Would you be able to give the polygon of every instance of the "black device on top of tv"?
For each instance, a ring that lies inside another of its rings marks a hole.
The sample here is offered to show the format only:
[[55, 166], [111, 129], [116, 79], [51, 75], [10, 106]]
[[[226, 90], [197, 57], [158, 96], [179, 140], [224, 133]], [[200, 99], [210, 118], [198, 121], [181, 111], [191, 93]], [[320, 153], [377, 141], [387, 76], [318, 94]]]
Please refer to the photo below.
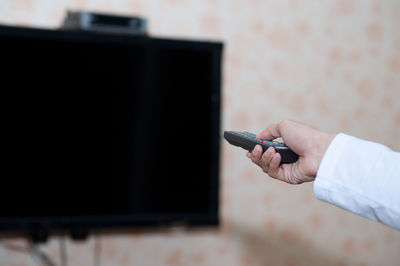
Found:
[[[0, 32], [2, 90], [1, 117], [2, 124], [1, 155], [0, 231], [49, 232], [56, 230], [85, 230], [108, 227], [156, 226], [182, 223], [189, 226], [218, 225], [218, 194], [220, 119], [220, 92], [222, 44], [218, 42], [178, 40], [113, 34], [45, 30], [2, 26]], [[196, 144], [176, 145], [186, 134]]]

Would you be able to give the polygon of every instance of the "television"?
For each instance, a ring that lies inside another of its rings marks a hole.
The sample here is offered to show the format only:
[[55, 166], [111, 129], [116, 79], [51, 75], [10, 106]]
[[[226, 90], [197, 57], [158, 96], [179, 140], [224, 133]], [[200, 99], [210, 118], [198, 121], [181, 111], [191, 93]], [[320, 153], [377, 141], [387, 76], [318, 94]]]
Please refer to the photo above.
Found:
[[2, 101], [1, 121], [2, 125], [1, 154], [0, 232], [50, 232], [60, 230], [89, 231], [96, 228], [166, 226], [177, 223], [189, 226], [218, 226], [220, 118], [221, 56], [224, 45], [220, 42], [157, 38], [146, 36], [94, 33], [78, 31], [36, 29], [18, 27], [0, 26]]

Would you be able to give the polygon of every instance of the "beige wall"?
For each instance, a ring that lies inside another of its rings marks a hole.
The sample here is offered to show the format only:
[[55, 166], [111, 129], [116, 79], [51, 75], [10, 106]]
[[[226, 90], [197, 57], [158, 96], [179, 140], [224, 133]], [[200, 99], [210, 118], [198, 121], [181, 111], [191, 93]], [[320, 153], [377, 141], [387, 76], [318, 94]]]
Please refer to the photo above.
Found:
[[[396, 150], [400, 149], [400, 0], [364, 0], [313, 1], [287, 0], [283, 1], [261, 0], [158, 0], [55, 0], [0, 0], [0, 23], [44, 27], [58, 27], [67, 8], [146, 16], [149, 20], [151, 35], [158, 36], [221, 40], [225, 41], [223, 91], [223, 129], [247, 130], [257, 132], [269, 124], [285, 118], [289, 118], [312, 124], [320, 129], [344, 132], [383, 143]], [[101, 236], [102, 251], [102, 265], [348, 265], [400, 265], [400, 232], [316, 200], [313, 193], [312, 184], [290, 186], [270, 179], [250, 163], [244, 152], [223, 142], [221, 182], [222, 225], [220, 230], [138, 232], [127, 234]], [[92, 263], [93, 237], [88, 242], [78, 243], [68, 242], [69, 265], [88, 265]], [[36, 265], [28, 255], [6, 250], [0, 246], [0, 265]], [[56, 237], [43, 247], [54, 259], [58, 256], [58, 243]], [[17, 244], [24, 244], [22, 240], [16, 239]]]

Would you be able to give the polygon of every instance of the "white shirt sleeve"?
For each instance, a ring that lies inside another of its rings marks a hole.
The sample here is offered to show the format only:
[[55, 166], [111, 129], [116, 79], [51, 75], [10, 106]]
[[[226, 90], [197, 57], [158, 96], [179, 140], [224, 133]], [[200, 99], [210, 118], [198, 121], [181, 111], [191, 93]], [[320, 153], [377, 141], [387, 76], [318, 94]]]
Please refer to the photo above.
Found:
[[376, 143], [363, 140], [341, 133], [332, 140], [320, 164], [314, 184], [314, 190], [315, 196], [319, 199], [335, 205], [372, 220], [381, 222], [385, 224], [400, 230], [400, 153], [392, 151], [386, 146]]

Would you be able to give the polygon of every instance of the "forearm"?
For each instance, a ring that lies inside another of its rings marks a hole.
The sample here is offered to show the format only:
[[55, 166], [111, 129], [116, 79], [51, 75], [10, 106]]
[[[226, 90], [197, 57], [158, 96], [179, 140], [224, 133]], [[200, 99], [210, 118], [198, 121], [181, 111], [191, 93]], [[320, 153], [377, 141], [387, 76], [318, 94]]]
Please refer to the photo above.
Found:
[[400, 153], [393, 151], [382, 145], [375, 143], [362, 140], [343, 134], [339, 134], [334, 138], [324, 156], [318, 170], [314, 185], [314, 191], [317, 198], [323, 200], [370, 219], [381, 222], [400, 230]]

